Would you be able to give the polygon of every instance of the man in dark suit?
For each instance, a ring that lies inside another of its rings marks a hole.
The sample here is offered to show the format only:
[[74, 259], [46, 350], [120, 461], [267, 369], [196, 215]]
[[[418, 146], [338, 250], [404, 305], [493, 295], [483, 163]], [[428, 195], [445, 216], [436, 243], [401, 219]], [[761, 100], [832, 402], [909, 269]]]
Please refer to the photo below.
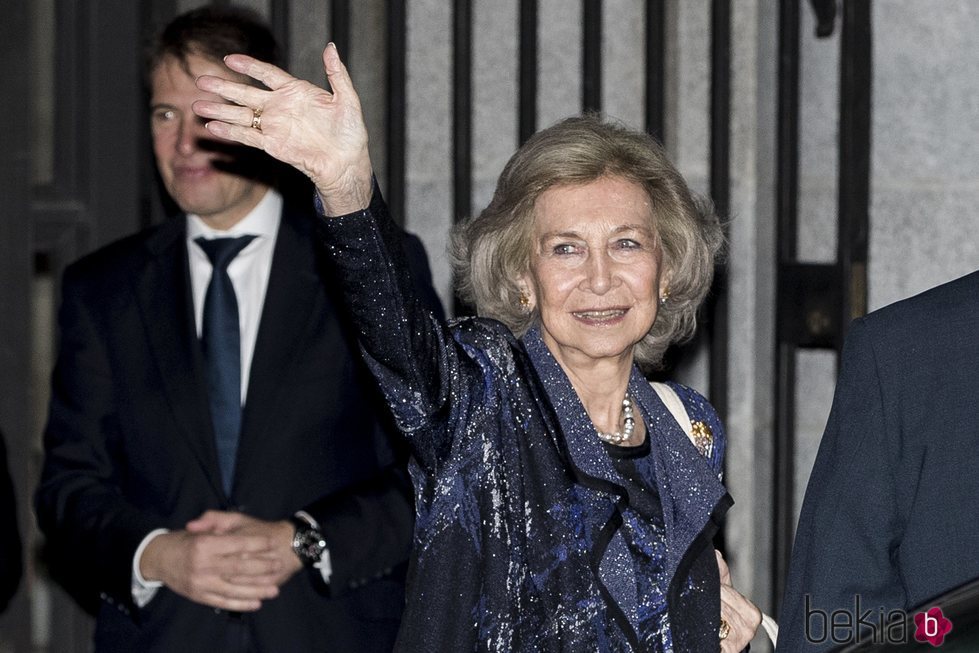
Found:
[[[786, 591], [779, 617], [779, 651], [827, 650], [898, 614], [926, 605], [935, 596], [979, 576], [979, 525], [974, 506], [979, 493], [979, 337], [979, 276], [977, 272], [855, 320], [848, 335], [831, 415], [812, 471], [797, 530]], [[914, 635], [898, 631], [885, 632], [877, 625], [876, 641]]]
[[[184, 215], [108, 246], [69, 267], [64, 277], [60, 343], [45, 441], [45, 462], [35, 504], [52, 562], [80, 593], [99, 592], [95, 645], [98, 651], [390, 651], [403, 607], [405, 565], [411, 544], [412, 503], [401, 452], [383, 427], [385, 411], [367, 379], [319, 261], [311, 232], [312, 190], [293, 198], [277, 192], [267, 174], [271, 163], [212, 138], [191, 107], [197, 99], [214, 99], [195, 87], [199, 74], [228, 74], [222, 57], [236, 51], [275, 62], [275, 43], [267, 28], [245, 12], [211, 6], [178, 17], [161, 34], [147, 57], [153, 143], [160, 178]], [[405, 239], [409, 260], [428, 297], [434, 298], [427, 264], [418, 239]]]

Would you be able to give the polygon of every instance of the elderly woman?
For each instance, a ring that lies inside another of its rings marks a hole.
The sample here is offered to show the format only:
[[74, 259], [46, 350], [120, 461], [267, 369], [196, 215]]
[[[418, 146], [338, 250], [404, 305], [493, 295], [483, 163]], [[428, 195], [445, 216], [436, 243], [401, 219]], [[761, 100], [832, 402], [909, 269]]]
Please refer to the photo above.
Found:
[[[197, 86], [232, 102], [198, 102], [194, 108], [214, 135], [261, 148], [309, 175], [322, 203], [324, 242], [371, 367], [412, 450], [417, 513], [415, 550], [399, 647], [407, 651], [739, 651], [750, 641], [762, 615], [734, 589], [710, 542], [732, 501], [719, 480], [724, 446], [721, 426], [710, 404], [692, 390], [675, 384], [653, 389], [639, 369], [656, 365], [669, 343], [692, 332], [695, 312], [707, 289], [721, 236], [716, 219], [695, 202], [683, 180], [652, 138], [587, 117], [567, 120], [532, 137], [506, 165], [489, 208], [455, 233], [454, 250], [462, 293], [474, 300], [480, 316], [445, 325], [421, 307], [408, 280], [397, 233], [373, 180], [359, 101], [333, 45], [323, 53], [332, 94], [294, 78], [274, 67], [237, 54], [225, 60], [230, 68], [264, 82], [270, 91], [203, 76]], [[692, 424], [689, 438], [678, 422]]]

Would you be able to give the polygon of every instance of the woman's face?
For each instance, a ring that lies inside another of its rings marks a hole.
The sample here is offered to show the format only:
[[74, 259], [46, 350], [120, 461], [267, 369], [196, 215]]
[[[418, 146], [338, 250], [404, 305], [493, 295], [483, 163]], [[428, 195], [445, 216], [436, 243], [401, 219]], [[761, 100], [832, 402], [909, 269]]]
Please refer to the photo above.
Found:
[[661, 266], [661, 251], [647, 194], [638, 184], [615, 177], [604, 177], [586, 184], [554, 187], [544, 192], [536, 202], [529, 274], [522, 281], [532, 305], [540, 310], [542, 339], [565, 368], [591, 364], [604, 360], [631, 361], [633, 346], [646, 335], [656, 318], [661, 285], [666, 283]]

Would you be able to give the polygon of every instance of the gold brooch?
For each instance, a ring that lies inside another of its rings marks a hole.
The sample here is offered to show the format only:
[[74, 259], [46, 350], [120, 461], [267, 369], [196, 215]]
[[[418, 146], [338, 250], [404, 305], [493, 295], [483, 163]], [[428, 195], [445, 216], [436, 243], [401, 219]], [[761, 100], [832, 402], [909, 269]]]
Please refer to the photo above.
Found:
[[705, 422], [699, 421], [691, 421], [691, 440], [699, 451], [702, 456], [708, 457], [712, 454], [713, 440], [713, 435], [711, 429]]

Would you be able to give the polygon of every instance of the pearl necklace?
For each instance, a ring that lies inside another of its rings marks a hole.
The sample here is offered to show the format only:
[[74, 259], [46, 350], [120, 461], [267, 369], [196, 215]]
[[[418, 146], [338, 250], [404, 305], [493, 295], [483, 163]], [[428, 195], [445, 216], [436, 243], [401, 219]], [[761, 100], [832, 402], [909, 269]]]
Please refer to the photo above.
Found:
[[623, 424], [622, 430], [609, 433], [604, 432], [596, 428], [597, 434], [599, 439], [606, 443], [614, 445], [619, 445], [630, 440], [635, 428], [635, 422], [633, 410], [633, 400], [627, 393], [622, 402]]

